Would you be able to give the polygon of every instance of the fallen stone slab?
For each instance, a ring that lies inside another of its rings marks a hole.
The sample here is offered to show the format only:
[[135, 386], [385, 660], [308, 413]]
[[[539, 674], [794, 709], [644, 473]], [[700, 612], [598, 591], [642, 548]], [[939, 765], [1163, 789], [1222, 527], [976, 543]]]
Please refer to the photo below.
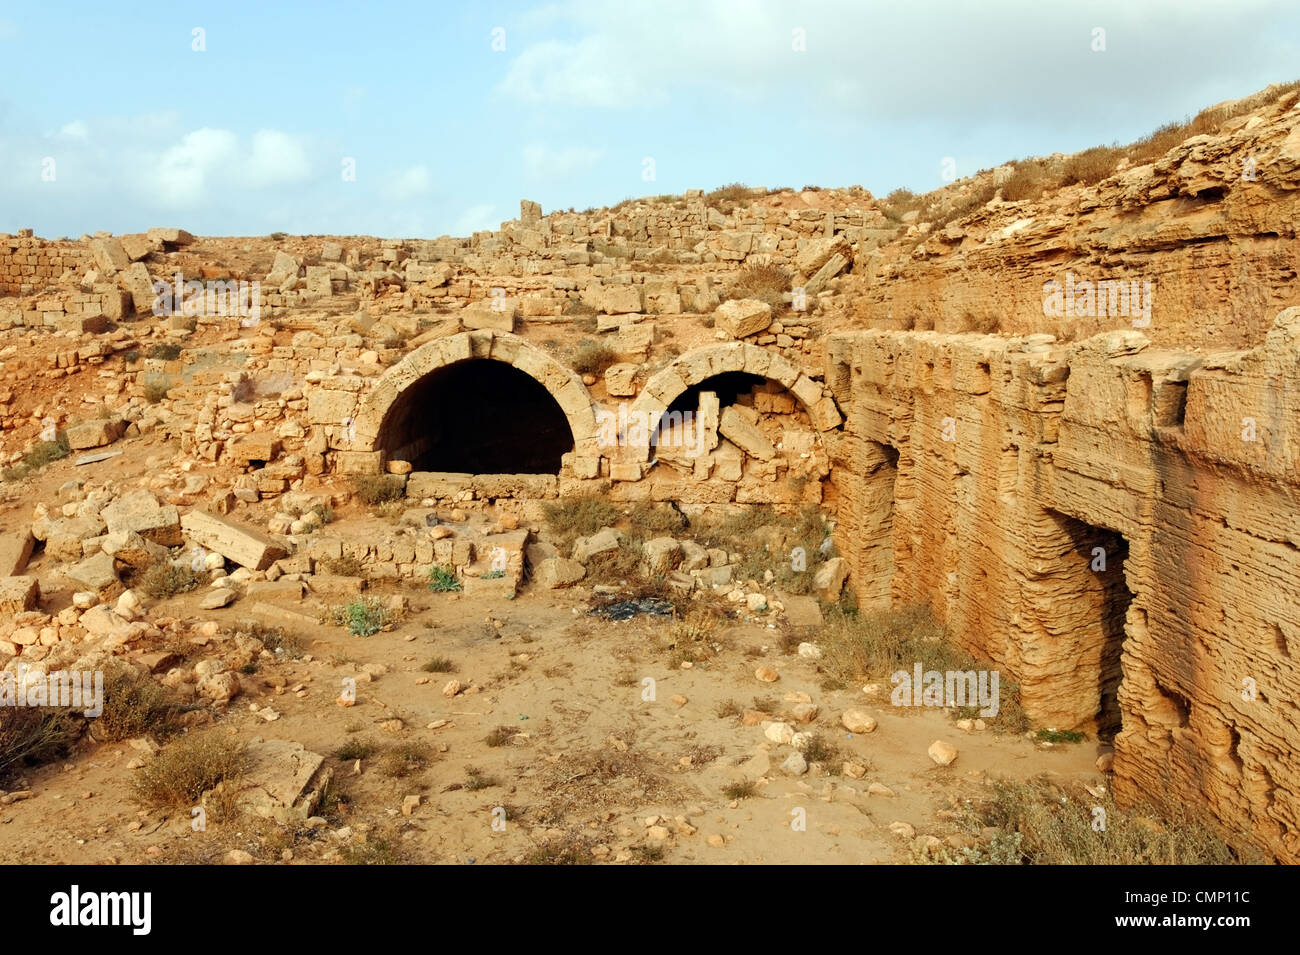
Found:
[[801, 595], [790, 595], [782, 593], [778, 596], [784, 607], [784, 615], [787, 623], [796, 628], [820, 628], [824, 622], [819, 603], [814, 597]]
[[291, 626], [316, 632], [322, 627], [319, 617], [262, 602], [254, 602], [248, 608], [250, 612], [271, 619], [274, 624], [282, 626]]
[[80, 589], [92, 591], [103, 596], [121, 585], [115, 566], [114, 558], [101, 551], [66, 569], [66, 576], [75, 583], [80, 585]]
[[194, 510], [185, 514], [181, 520], [181, 527], [186, 537], [194, 543], [208, 550], [219, 554], [228, 560], [252, 570], [266, 570], [275, 560], [287, 555], [286, 548], [266, 535], [250, 528], [243, 527], [230, 520], [202, 511]]
[[80, 560], [85, 554], [82, 542], [101, 536], [105, 530], [105, 522], [92, 514], [68, 518], [59, 518], [50, 522], [45, 533], [45, 552], [48, 557], [61, 562], [71, 562]]
[[764, 461], [771, 461], [776, 455], [775, 448], [758, 427], [750, 422], [731, 405], [721, 411], [719, 432], [739, 448], [754, 457]]
[[34, 547], [35, 539], [29, 530], [0, 535], [0, 577], [14, 577], [22, 574], [27, 565]]
[[116, 531], [105, 535], [99, 545], [104, 553], [134, 569], [145, 569], [169, 558], [167, 548], [146, 539], [136, 531]]
[[727, 301], [718, 306], [715, 312], [715, 322], [717, 327], [736, 339], [742, 339], [765, 330], [772, 324], [772, 310], [770, 305], [759, 300], [746, 299]]
[[240, 809], [284, 824], [292, 820], [304, 821], [314, 813], [330, 774], [328, 770], [316, 777], [324, 761], [324, 756], [308, 750], [300, 743], [284, 740], [250, 741], [245, 750], [247, 760], [242, 778], [251, 781], [241, 791], [236, 801]]
[[220, 587], [214, 589], [200, 601], [199, 608], [205, 610], [212, 610], [227, 607], [237, 599], [238, 595], [232, 587]]
[[36, 609], [40, 596], [39, 583], [35, 577], [27, 576], [8, 576], [0, 579], [0, 612], [12, 614]]
[[119, 418], [109, 418], [105, 419], [95, 419], [68, 426], [65, 431], [69, 447], [73, 450], [83, 450], [107, 446], [119, 439], [125, 431], [125, 422]]
[[569, 586], [583, 579], [587, 571], [581, 562], [560, 557], [551, 557], [542, 560], [533, 567], [532, 578], [537, 585], [545, 589], [555, 589]]
[[165, 547], [178, 546], [183, 543], [178, 509], [172, 505], [160, 505], [152, 493], [146, 490], [139, 490], [122, 496], [101, 510], [101, 515], [110, 533], [121, 531], [135, 531], [145, 538]]
[[124, 452], [120, 450], [100, 452], [78, 456], [73, 462], [75, 466], [82, 466], [97, 463], [122, 455]]

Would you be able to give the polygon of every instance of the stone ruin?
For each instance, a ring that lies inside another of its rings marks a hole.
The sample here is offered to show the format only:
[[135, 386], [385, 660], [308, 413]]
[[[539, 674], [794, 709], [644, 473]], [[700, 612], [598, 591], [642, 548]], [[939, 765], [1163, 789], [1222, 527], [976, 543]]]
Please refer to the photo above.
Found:
[[[911, 214], [896, 222], [866, 191], [754, 193], [724, 204], [698, 191], [586, 212], [544, 212], [532, 201], [499, 230], [424, 242], [329, 236], [209, 241], [176, 229], [68, 241], [0, 235], [0, 419], [11, 464], [53, 423], [87, 464], [110, 460], [115, 442], [158, 431], [178, 442], [150, 488], [116, 496], [100, 490], [38, 508], [33, 521], [7, 516], [0, 556], [0, 603], [12, 618], [0, 642], [0, 659], [55, 662], [66, 634], [108, 637], [119, 647], [145, 626], [114, 598], [120, 569], [168, 547], [200, 548], [208, 566], [237, 565], [252, 594], [290, 594], [324, 585], [315, 564], [350, 559], [370, 578], [416, 578], [447, 564], [485, 592], [514, 592], [528, 566], [543, 587], [579, 580], [582, 562], [535, 546], [526, 527], [546, 502], [592, 492], [619, 502], [670, 502], [685, 510], [819, 504], [832, 518], [840, 561], [818, 581], [818, 596], [835, 600], [846, 578], [862, 607], [923, 603], [963, 647], [1010, 673], [1037, 725], [1113, 734], [1116, 797], [1202, 805], [1291, 863], [1300, 855], [1300, 386], [1300, 309], [1296, 293], [1300, 112], [1293, 94], [1210, 136], [1193, 137], [1156, 162], [1028, 202], [990, 201], [939, 226]], [[391, 482], [422, 507], [493, 508], [505, 516], [476, 537], [423, 526], [419, 507], [373, 538], [334, 536], [312, 513], [360, 477]], [[1083, 317], [1072, 334], [1046, 333], [1040, 289], [1071, 270], [1080, 275], [1156, 276], [1160, 293], [1150, 326], [1109, 315]], [[86, 608], [41, 615], [39, 581], [23, 573], [35, 542], [66, 565]], [[776, 301], [731, 294], [745, 270], [782, 268], [787, 289]], [[695, 555], [673, 575], [677, 587], [732, 586], [709, 555]], [[960, 330], [973, 306], [1003, 314], [1002, 335]], [[158, 291], [176, 276], [197, 286], [159, 316]], [[1245, 154], [1262, 157], [1257, 181], [1233, 178]], [[276, 515], [257, 528], [240, 514], [270, 500]], [[619, 543], [583, 538], [583, 557]], [[27, 393], [37, 376], [57, 395]], [[949, 186], [957, 200], [978, 183]]]

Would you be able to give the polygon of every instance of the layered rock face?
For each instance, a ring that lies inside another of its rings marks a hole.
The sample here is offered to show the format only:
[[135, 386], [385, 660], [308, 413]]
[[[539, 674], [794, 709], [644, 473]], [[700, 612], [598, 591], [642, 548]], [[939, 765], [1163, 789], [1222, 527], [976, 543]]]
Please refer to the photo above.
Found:
[[1129, 804], [1150, 800], [1204, 806], [1229, 825], [1250, 831], [1282, 859], [1300, 861], [1300, 672], [1295, 662], [1300, 632], [1300, 307], [1280, 313], [1262, 345], [1248, 352], [1203, 356], [1157, 349], [1139, 332], [1119, 332], [1065, 347], [1040, 335], [1019, 339], [874, 331], [835, 336], [828, 341], [828, 379], [848, 420], [832, 454], [839, 509], [838, 545], [852, 565], [855, 585], [868, 602], [923, 601], [969, 651], [992, 659], [1021, 685], [1024, 705], [1038, 725], [1118, 731], [1114, 764], [1116, 796]]
[[[1043, 331], [1080, 339], [1107, 330], [1138, 327], [1155, 343], [1191, 348], [1243, 348], [1260, 344], [1278, 310], [1298, 303], [1295, 281], [1300, 265], [1300, 176], [1300, 107], [1294, 93], [1262, 109], [1229, 121], [1219, 134], [1189, 137], [1156, 161], [1123, 169], [1093, 186], [1073, 185], [1036, 200], [990, 203], [974, 215], [945, 225], [918, 221], [901, 240], [873, 252], [854, 269], [860, 295], [854, 307], [858, 317], [880, 327], [926, 328], [951, 332], [975, 328], [1021, 334]], [[1138, 282], [1145, 306], [1149, 287], [1149, 310], [1124, 308], [1107, 293], [1089, 302], [1083, 283]], [[1080, 290], [1074, 305], [1045, 303], [1044, 284], [1054, 281], [1076, 285]], [[1000, 180], [1011, 171], [1005, 167], [992, 174]]]

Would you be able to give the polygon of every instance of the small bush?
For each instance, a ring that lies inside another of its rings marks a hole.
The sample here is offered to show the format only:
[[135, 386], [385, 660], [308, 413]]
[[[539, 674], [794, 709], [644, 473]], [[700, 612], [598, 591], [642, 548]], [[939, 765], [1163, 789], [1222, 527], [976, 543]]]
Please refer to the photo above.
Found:
[[202, 794], [224, 781], [236, 779], [246, 766], [245, 745], [217, 729], [208, 729], [179, 737], [162, 749], [133, 779], [133, 789], [138, 798], [149, 805], [162, 806], [189, 807], [195, 805]]
[[380, 505], [405, 497], [404, 483], [399, 475], [384, 475], [366, 474], [364, 475], [354, 475], [351, 480], [353, 492], [358, 499], [365, 504], [373, 506]]
[[743, 183], [735, 182], [717, 188], [705, 194], [703, 200], [706, 206], [716, 209], [724, 215], [729, 214], [739, 205], [752, 199], [752, 190]]
[[326, 558], [321, 561], [321, 565], [327, 573], [338, 576], [351, 577], [363, 577], [363, 564], [357, 557], [341, 557], [339, 558]]
[[424, 770], [431, 760], [431, 751], [426, 743], [401, 743], [382, 753], [375, 764], [382, 774], [394, 778], [402, 778]]
[[670, 645], [672, 649], [671, 663], [675, 668], [684, 662], [701, 662], [715, 656], [717, 652], [716, 634], [719, 624], [719, 618], [708, 610], [693, 610], [684, 618], [673, 624], [669, 633]]
[[593, 494], [588, 494], [560, 500], [542, 505], [544, 516], [550, 530], [563, 539], [569, 541], [578, 536], [588, 536], [606, 526], [613, 524], [618, 518], [618, 511], [607, 498]]
[[462, 586], [456, 575], [454, 568], [443, 566], [434, 566], [429, 573], [429, 589], [436, 592], [456, 592], [461, 590]]
[[783, 311], [786, 306], [782, 296], [791, 291], [791, 279], [789, 273], [779, 266], [771, 264], [747, 266], [739, 271], [727, 290], [727, 298], [731, 300], [752, 299], [762, 301], [770, 305], [775, 313]]
[[1076, 184], [1092, 185], [1114, 174], [1115, 168], [1124, 151], [1117, 147], [1098, 146], [1083, 151], [1067, 158], [1064, 165], [1060, 185], [1065, 186]]
[[757, 785], [755, 781], [751, 780], [744, 780], [729, 784], [723, 787], [722, 792], [724, 796], [730, 800], [740, 800], [750, 798], [757, 794]]
[[80, 717], [66, 709], [0, 706], [0, 779], [23, 766], [38, 764], [65, 757], [71, 745], [77, 738], [84, 724]]
[[153, 346], [149, 353], [148, 358], [169, 361], [175, 360], [179, 358], [182, 352], [181, 347], [175, 344], [160, 343]]
[[572, 368], [581, 374], [599, 375], [612, 365], [617, 362], [617, 355], [611, 347], [603, 343], [586, 340], [580, 343], [574, 354], [572, 361]]
[[484, 741], [487, 746], [493, 748], [508, 744], [513, 737], [517, 735], [517, 731], [511, 726], [498, 726], [488, 733]]
[[155, 404], [166, 398], [172, 386], [170, 379], [162, 375], [153, 374], [146, 376], [143, 382], [144, 396], [149, 403]]
[[137, 349], [130, 349], [122, 353], [122, 356], [125, 363], [129, 364], [133, 364], [141, 360], [141, 352]]
[[1036, 740], [1043, 742], [1049, 742], [1055, 744], [1065, 743], [1072, 744], [1081, 742], [1087, 737], [1083, 733], [1069, 730], [1041, 729], [1036, 734]]
[[1052, 184], [1045, 164], [1040, 160], [1024, 160], [1016, 163], [1011, 175], [1001, 186], [1002, 198], [1006, 201], [1036, 200], [1041, 197], [1044, 191]]
[[470, 791], [478, 791], [487, 788], [499, 786], [500, 782], [494, 777], [485, 774], [480, 770], [474, 767], [466, 766], [465, 771], [468, 779], [464, 785], [465, 790]]
[[688, 526], [688, 521], [679, 509], [670, 504], [646, 502], [637, 502], [631, 509], [629, 516], [630, 526], [642, 536], [671, 535], [682, 532]]
[[346, 625], [350, 633], [356, 636], [367, 637], [378, 632], [391, 621], [391, 613], [378, 598], [368, 597], [355, 600], [345, 605], [336, 606], [331, 610], [332, 620], [337, 625]]
[[717, 704], [714, 711], [716, 716], [721, 719], [733, 718], [742, 715], [743, 709], [739, 703], [733, 699], [728, 699]]
[[[1044, 778], [1024, 782], [995, 779], [988, 798], [982, 801], [965, 821], [973, 833], [992, 828], [1000, 831], [986, 844], [962, 850], [940, 850], [937, 861], [960, 864], [1103, 865], [1217, 865], [1261, 862], [1261, 853], [1255, 848], [1225, 840], [1203, 821], [1188, 813], [1183, 806], [1172, 806], [1166, 819], [1150, 806], [1122, 811], [1107, 797], [1074, 799]], [[1093, 829], [1096, 807], [1104, 810], [1105, 827], [1099, 831]]]
[[450, 658], [443, 656], [437, 656], [422, 666], [422, 671], [432, 673], [446, 673], [455, 671], [455, 664]]
[[154, 565], [144, 572], [137, 585], [146, 595], [155, 598], [171, 597], [192, 591], [207, 581], [207, 573], [196, 572], [188, 563], [174, 563], [166, 561]]
[[352, 762], [359, 759], [368, 759], [375, 750], [374, 744], [367, 740], [355, 738], [346, 741], [333, 752], [333, 756], [341, 761]]
[[169, 729], [168, 724], [176, 711], [176, 707], [166, 690], [147, 675], [126, 666], [119, 666], [105, 674], [103, 709], [95, 724], [95, 739], [120, 740], [142, 736], [150, 732], [164, 736]]

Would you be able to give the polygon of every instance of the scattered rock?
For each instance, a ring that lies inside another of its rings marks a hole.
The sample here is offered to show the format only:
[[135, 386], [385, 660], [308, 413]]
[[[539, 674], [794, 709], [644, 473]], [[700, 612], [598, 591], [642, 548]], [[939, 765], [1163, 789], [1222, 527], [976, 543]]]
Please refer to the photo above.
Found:
[[950, 744], [941, 740], [936, 740], [930, 746], [927, 752], [931, 759], [939, 766], [948, 766], [958, 757], [958, 750]]
[[848, 709], [841, 715], [841, 724], [850, 732], [856, 734], [865, 734], [873, 732], [876, 728], [877, 724], [873, 717], [861, 709]]

